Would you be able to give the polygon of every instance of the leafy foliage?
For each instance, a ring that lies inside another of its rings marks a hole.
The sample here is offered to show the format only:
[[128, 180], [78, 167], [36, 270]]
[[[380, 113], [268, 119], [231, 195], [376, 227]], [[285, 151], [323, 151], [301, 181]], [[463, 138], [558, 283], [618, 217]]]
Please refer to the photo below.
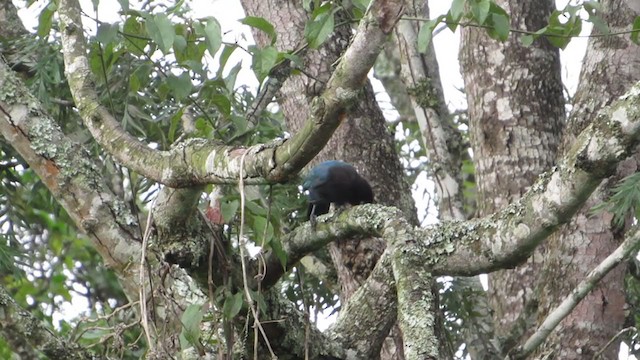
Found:
[[[563, 9], [555, 10], [549, 17], [548, 25], [532, 32], [510, 28], [510, 18], [507, 12], [492, 0], [454, 0], [446, 15], [442, 15], [434, 19], [425, 20], [420, 29], [417, 44], [419, 51], [424, 54], [431, 40], [433, 32], [437, 25], [444, 22], [451, 31], [455, 31], [459, 25], [484, 27], [491, 38], [502, 41], [506, 41], [511, 33], [521, 33], [520, 41], [526, 46], [531, 45], [537, 38], [544, 37], [553, 45], [562, 49], [566, 48], [571, 39], [580, 35], [584, 21], [590, 22], [602, 34], [610, 34], [607, 23], [600, 17], [601, 5], [596, 1], [585, 1], [574, 4], [570, 1]], [[629, 37], [638, 44], [638, 34], [640, 30], [640, 22], [637, 17]], [[586, 14], [586, 18], [582, 17]]]
[[[214, 17], [192, 21], [185, 17], [187, 9], [178, 5], [160, 13], [151, 2], [134, 11], [127, 1], [119, 1], [123, 9], [122, 22], [98, 24], [96, 36], [91, 38], [89, 58], [100, 99], [121, 122], [127, 132], [164, 150], [186, 137], [195, 136], [214, 138], [227, 144], [250, 145], [284, 137], [282, 114], [263, 110], [255, 123], [249, 123], [245, 115], [256, 96], [248, 87], [235, 85], [241, 65], [227, 66], [229, 59], [240, 46], [223, 42], [221, 27]], [[77, 232], [69, 218], [37, 177], [9, 146], [0, 141], [0, 265], [3, 271], [2, 283], [20, 304], [50, 323], [73, 298], [82, 297], [88, 299], [87, 320], [65, 319], [58, 323], [60, 335], [69, 335], [80, 344], [91, 345], [98, 353], [119, 358], [140, 358], [145, 348], [139, 337], [141, 331], [131, 308], [115, 309], [126, 305], [127, 301], [114, 274], [103, 267], [101, 258]], [[49, 38], [48, 33], [55, 28], [55, 6], [49, 5], [41, 14], [40, 35], [50, 41], [27, 39], [13, 45], [21, 51], [14, 58], [30, 59], [35, 53], [41, 60], [32, 65], [32, 74], [27, 81], [33, 92], [62, 126], [64, 132], [92, 149], [93, 160], [102, 166], [103, 175], [113, 187], [114, 193], [127, 203], [135, 214], [141, 212], [157, 191], [157, 185], [117, 165], [92, 139], [71, 107], [73, 103], [66, 83], [56, 32]], [[283, 249], [273, 240], [297, 221], [295, 215], [301, 200], [296, 185], [274, 187], [253, 187], [246, 210], [247, 226], [244, 233], [267, 249]], [[186, 347], [199, 342], [198, 328], [203, 312], [192, 308], [183, 315], [184, 330], [181, 343]], [[235, 187], [228, 187], [226, 201], [227, 236], [231, 238], [238, 233], [238, 195]], [[265, 55], [256, 72], [264, 80], [275, 64], [286, 56], [272, 48], [254, 50]], [[238, 292], [229, 305], [221, 306], [229, 318], [235, 316], [242, 305], [242, 296]], [[266, 32], [275, 39], [273, 27], [261, 18], [248, 18], [243, 21]], [[195, 113], [192, 124], [185, 120], [185, 112]], [[215, 61], [206, 60], [205, 56], [215, 56]], [[0, 352], [9, 350], [0, 344]], [[285, 201], [292, 198], [300, 201]]]

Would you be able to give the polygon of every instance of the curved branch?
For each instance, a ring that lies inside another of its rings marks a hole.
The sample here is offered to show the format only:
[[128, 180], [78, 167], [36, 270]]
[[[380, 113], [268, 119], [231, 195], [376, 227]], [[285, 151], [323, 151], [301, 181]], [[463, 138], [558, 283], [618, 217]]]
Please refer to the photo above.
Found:
[[[33, 97], [13, 71], [0, 58], [0, 134], [30, 166], [57, 200], [64, 208], [77, 227], [84, 232], [107, 266], [115, 271], [122, 287], [130, 301], [137, 301], [141, 286], [146, 286], [151, 297], [151, 288], [148, 283], [139, 284], [138, 267], [129, 265], [139, 260], [141, 253], [140, 233], [137, 220], [122, 201], [116, 197], [106, 185], [102, 175], [88, 151], [81, 145], [68, 138], [53, 119], [47, 115], [38, 100]], [[156, 312], [157, 319], [167, 315], [162, 321], [166, 325], [165, 329], [174, 328], [173, 322], [180, 322], [180, 317], [173, 316], [177, 304], [184, 304], [186, 298], [193, 299], [193, 291], [185, 294], [174, 294], [168, 304], [156, 297], [155, 304], [163, 309], [162, 313]], [[151, 257], [151, 268], [147, 281], [162, 285], [177, 282], [185, 283], [189, 280], [174, 276], [174, 271], [168, 276], [160, 278], [159, 264]]]
[[[434, 275], [474, 275], [512, 267], [526, 260], [537, 246], [575, 213], [601, 181], [613, 171], [618, 162], [625, 158], [640, 142], [640, 82], [623, 97], [602, 111], [595, 121], [582, 133], [554, 171], [545, 175], [518, 201], [500, 212], [482, 219], [459, 222], [448, 222], [421, 229], [412, 227], [404, 221], [397, 221], [401, 215], [397, 209], [372, 204], [357, 206], [332, 217], [321, 217], [314, 233], [306, 226], [299, 227], [290, 235], [285, 243], [289, 261], [294, 262], [302, 256], [304, 252], [323, 245], [333, 240], [358, 233], [382, 237], [391, 242], [395, 252], [410, 251], [412, 256], [405, 258], [407, 268], [429, 270]], [[268, 255], [268, 264], [275, 264], [274, 255]], [[401, 242], [388, 234], [401, 234]]]
[[369, 277], [342, 306], [336, 322], [328, 332], [328, 337], [342, 348], [356, 350], [355, 358], [362, 359], [371, 359], [378, 358], [382, 346], [392, 327], [396, 322], [397, 314], [397, 299], [396, 284], [394, 280], [391, 263], [391, 252], [388, 248], [381, 256], [379, 261]]
[[639, 143], [640, 127], [640, 83], [636, 83], [624, 96], [600, 112], [596, 119], [582, 132], [554, 170], [542, 176], [521, 199], [498, 213], [483, 219], [454, 224], [439, 237], [455, 237], [458, 245], [448, 258], [435, 265], [434, 273], [453, 275], [472, 275], [512, 267], [524, 261], [538, 244], [556, 230], [559, 225], [567, 223], [602, 180], [613, 173], [617, 164], [629, 155]]
[[288, 140], [278, 143], [257, 145], [248, 149], [225, 146], [201, 139], [192, 139], [170, 150], [160, 151], [152, 149], [126, 132], [104, 106], [99, 103], [86, 54], [86, 43], [81, 25], [81, 11], [78, 0], [61, 0], [59, 11], [62, 33], [63, 51], [67, 76], [74, 99], [85, 124], [99, 144], [125, 166], [149, 178], [172, 187], [184, 187], [197, 184], [237, 182], [241, 164], [240, 158], [245, 155], [243, 172], [246, 177], [245, 184], [261, 182], [283, 182], [296, 173], [319, 152], [339, 125], [347, 106], [356, 101], [358, 93], [386, 38], [397, 22], [402, 12], [402, 0], [379, 0], [372, 3], [361, 23], [351, 45], [342, 58], [322, 95], [315, 99], [310, 117], [301, 131]]
[[[585, 201], [602, 179], [610, 175], [620, 161], [627, 157], [640, 142], [640, 83], [637, 83], [627, 94], [603, 110], [597, 118], [583, 131], [552, 172], [541, 175], [539, 179], [522, 198], [501, 211], [484, 218], [466, 221], [440, 223], [423, 229], [413, 229], [408, 224], [389, 221], [399, 217], [398, 210], [377, 205], [364, 205], [351, 208], [334, 217], [338, 221], [327, 221], [330, 217], [320, 221], [310, 240], [301, 235], [309, 228], [300, 227], [288, 237], [294, 243], [285, 243], [287, 249], [307, 249], [323, 245], [338, 237], [359, 233], [383, 237], [389, 226], [395, 227], [395, 233], [412, 233], [412, 238], [419, 243], [423, 261], [415, 266], [429, 266], [434, 275], [459, 275], [470, 276], [513, 267], [527, 259], [537, 245], [556, 230], [558, 226], [567, 222]], [[292, 261], [301, 255], [291, 255]], [[306, 245], [302, 241], [310, 241]]]
[[45, 113], [38, 101], [31, 95], [13, 71], [9, 69], [5, 62], [0, 60], [0, 120], [0, 133], [30, 166], [64, 208], [77, 226], [85, 232], [108, 266], [114, 269], [121, 275], [122, 284], [128, 295], [137, 294], [140, 285], [135, 282], [127, 280], [127, 264], [140, 254], [140, 244], [135, 240], [140, 239], [137, 221], [128, 210], [127, 206], [115, 197], [106, 186], [102, 177], [85, 148], [66, 137], [53, 119]]

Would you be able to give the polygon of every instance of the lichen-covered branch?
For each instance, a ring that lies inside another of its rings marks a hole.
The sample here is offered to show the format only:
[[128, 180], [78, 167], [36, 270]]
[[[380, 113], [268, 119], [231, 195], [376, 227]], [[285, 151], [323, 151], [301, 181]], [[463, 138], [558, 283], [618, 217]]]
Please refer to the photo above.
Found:
[[391, 252], [388, 248], [380, 258], [378, 263], [368, 278], [342, 306], [339, 316], [335, 324], [329, 329], [328, 336], [339, 346], [348, 350], [358, 359], [371, 359], [379, 356], [382, 345], [390, 330], [396, 321], [397, 305], [396, 287], [391, 266]]
[[[102, 258], [105, 264], [115, 271], [129, 300], [136, 301], [143, 286], [148, 290], [150, 283], [168, 285], [183, 280], [166, 275], [164, 282], [160, 281], [159, 263], [152, 261], [149, 274], [144, 280], [145, 284], [140, 283], [138, 264], [142, 253], [138, 220], [132, 215], [127, 205], [117, 198], [106, 185], [100, 171], [91, 155], [84, 147], [65, 136], [56, 122], [44, 112], [41, 105], [28, 91], [22, 82], [4, 62], [0, 60], [0, 134], [30, 166], [61, 205], [80, 230], [84, 232]], [[173, 296], [169, 305], [155, 298], [155, 304], [163, 308], [163, 313], [155, 316], [174, 315], [166, 310], [184, 302], [186, 297], [193, 294], [182, 294]], [[178, 316], [162, 320], [165, 329], [169, 329], [173, 326], [180, 326]], [[148, 299], [155, 295], [148, 292]]]
[[[592, 124], [583, 131], [553, 171], [542, 176], [521, 199], [498, 213], [487, 218], [461, 224], [452, 228], [453, 233], [446, 230], [439, 236], [460, 238], [461, 242], [453, 254], [435, 267], [434, 271], [439, 273], [440, 269], [451, 275], [471, 275], [483, 272], [490, 272], [496, 269], [512, 267], [524, 260], [538, 244], [560, 225], [569, 221], [571, 217], [585, 201], [602, 179], [610, 175], [621, 160], [627, 157], [638, 142], [638, 134], [640, 127], [640, 84], [636, 84], [628, 93], [608, 107], [602, 110]], [[464, 234], [456, 233], [462, 230]]]
[[[462, 146], [462, 136], [451, 124], [450, 115], [445, 102], [439, 74], [439, 67], [431, 41], [425, 54], [420, 54], [417, 49], [419, 26], [427, 26], [422, 22], [406, 20], [399, 23], [395, 30], [395, 38], [401, 60], [400, 64], [402, 81], [409, 89], [411, 103], [418, 123], [423, 144], [426, 150], [431, 164], [430, 168], [434, 180], [437, 199], [438, 216], [441, 221], [462, 220], [468, 219], [463, 206], [463, 182], [461, 174], [462, 160], [467, 155], [467, 149]], [[473, 358], [495, 357], [499, 352], [491, 343], [494, 333], [493, 322], [486, 292], [483, 289], [478, 276], [455, 279], [460, 291], [465, 291], [474, 295], [466, 298], [476, 315], [464, 322], [464, 328], [466, 348]], [[406, 16], [429, 18], [428, 6], [407, 1]]]
[[140, 238], [137, 222], [124, 203], [117, 199], [105, 185], [101, 175], [88, 152], [81, 146], [64, 135], [55, 121], [46, 114], [38, 102], [28, 91], [16, 75], [4, 62], [0, 61], [0, 133], [41, 178], [43, 182], [65, 209], [77, 226], [87, 234], [107, 265], [123, 276], [123, 286], [128, 293], [137, 293], [139, 288], [138, 284], [124, 279], [128, 266], [140, 253], [140, 246], [135, 240]]
[[429, 267], [416, 267], [416, 264], [421, 262], [422, 253], [419, 243], [412, 239], [411, 234], [402, 230], [398, 232], [394, 226], [384, 230], [385, 237], [393, 248], [392, 265], [397, 292], [397, 319], [403, 334], [404, 348], [404, 355], [407, 360], [432, 359], [439, 359], [439, 343], [435, 333], [436, 323], [435, 303], [431, 285], [434, 279], [430, 272]]
[[[353, 224], [346, 222], [335, 222], [329, 221], [334, 218], [330, 216], [323, 216], [318, 219], [320, 225], [314, 229], [309, 222], [298, 227], [293, 231], [285, 236], [281, 239], [284, 252], [287, 254], [287, 261], [285, 267], [283, 267], [277, 255], [272, 252], [267, 253], [265, 258], [267, 270], [262, 282], [262, 285], [267, 288], [276, 283], [284, 273], [292, 269], [303, 257], [312, 253], [322, 248], [336, 239], [347, 239], [351, 238], [355, 235], [364, 236], [377, 233], [376, 229], [371, 229], [367, 225], [357, 224]], [[399, 213], [395, 213], [396, 216], [403, 216]], [[392, 213], [393, 208], [389, 208]]]
[[340, 61], [324, 92], [315, 99], [312, 112], [305, 126], [289, 140], [272, 144], [254, 146], [248, 149], [229, 147], [201, 139], [191, 139], [167, 151], [155, 150], [128, 134], [108, 110], [99, 103], [93, 78], [86, 55], [86, 43], [81, 25], [81, 10], [77, 0], [61, 0], [59, 9], [66, 73], [74, 99], [85, 124], [97, 141], [120, 162], [132, 170], [158, 182], [174, 187], [184, 187], [196, 184], [237, 182], [242, 165], [246, 184], [261, 182], [283, 182], [302, 168], [321, 150], [340, 123], [347, 106], [357, 100], [359, 92], [388, 34], [392, 31], [402, 12], [402, 1], [380, 0], [374, 2], [361, 22], [351, 45]]
[[[525, 260], [537, 245], [557, 229], [559, 225], [567, 222], [603, 178], [610, 175], [620, 161], [627, 157], [639, 142], [640, 124], [640, 82], [624, 96], [602, 111], [595, 121], [582, 132], [566, 155], [552, 171], [543, 175], [521, 199], [499, 212], [482, 219], [437, 224], [423, 229], [410, 229], [408, 225], [393, 223], [395, 227], [406, 227], [405, 232], [413, 232], [412, 237], [421, 244], [421, 263], [415, 265], [431, 267], [434, 275], [462, 275], [469, 276], [512, 267]], [[323, 242], [355, 231], [374, 236], [383, 236], [389, 221], [398, 215], [394, 210], [376, 205], [363, 205], [345, 211], [336, 217], [337, 221], [321, 221], [317, 228], [316, 241]]]
[[267, 311], [260, 318], [266, 334], [279, 358], [284, 360], [305, 359], [305, 346], [309, 346], [309, 359], [328, 359], [332, 360], [354, 358], [345, 355], [349, 352], [349, 348], [341, 347], [339, 343], [333, 342], [327, 334], [320, 331], [311, 326], [308, 343], [305, 339], [305, 333], [304, 329], [307, 321], [305, 315], [296, 308], [295, 304], [284, 298], [279, 289], [274, 288], [263, 293], [264, 300], [267, 305]]

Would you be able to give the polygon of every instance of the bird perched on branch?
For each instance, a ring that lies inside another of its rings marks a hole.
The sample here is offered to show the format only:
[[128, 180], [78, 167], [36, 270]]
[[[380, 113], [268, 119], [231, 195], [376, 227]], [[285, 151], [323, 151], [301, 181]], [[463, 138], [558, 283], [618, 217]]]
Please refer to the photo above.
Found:
[[303, 182], [303, 190], [309, 190], [308, 197], [309, 205], [307, 215], [312, 224], [315, 225], [315, 218], [320, 215], [328, 213], [331, 203], [341, 206], [347, 204], [355, 205], [367, 203], [372, 203], [374, 199], [373, 191], [367, 180], [360, 176], [352, 165], [341, 161], [332, 160], [320, 163], [311, 170]]

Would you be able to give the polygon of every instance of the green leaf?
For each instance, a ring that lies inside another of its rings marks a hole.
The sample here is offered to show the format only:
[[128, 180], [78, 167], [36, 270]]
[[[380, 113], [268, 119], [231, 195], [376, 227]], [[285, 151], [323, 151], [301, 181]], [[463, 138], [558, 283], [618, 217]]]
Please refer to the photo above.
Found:
[[417, 43], [418, 41], [417, 48], [420, 53], [426, 53], [427, 50], [432, 38], [432, 34], [434, 29], [440, 20], [440, 16], [439, 18], [427, 21], [423, 25], [420, 29], [418, 36]]
[[146, 39], [148, 35], [142, 22], [138, 21], [136, 17], [131, 16], [127, 18], [124, 24], [123, 29], [124, 36], [126, 40], [125, 42], [125, 46], [127, 50], [134, 54], [139, 56], [144, 54], [144, 50], [148, 42]]
[[[235, 137], [240, 136], [246, 134], [246, 133], [248, 129], [248, 124], [247, 120], [245, 116], [233, 115], [232, 117], [231, 115], [231, 120], [234, 126], [234, 131], [235, 129], [233, 136]], [[259, 207], [253, 202], [249, 201], [245, 204], [250, 204], [249, 207]]]
[[303, 8], [305, 11], [310, 12], [311, 10], [311, 4], [312, 0], [303, 0], [302, 2]]
[[220, 206], [223, 219], [223, 221], [227, 222], [231, 222], [231, 221], [235, 215], [239, 207], [239, 201], [237, 200], [232, 200], [234, 201], [222, 202], [221, 202]]
[[473, 16], [477, 23], [481, 25], [484, 24], [488, 16], [491, 5], [490, 0], [474, 0], [470, 2], [471, 12]]
[[277, 38], [277, 34], [273, 25], [265, 19], [261, 17], [248, 16], [243, 19], [239, 20], [242, 24], [247, 25], [262, 31], [268, 35], [271, 41], [271, 45], [275, 44]]
[[147, 19], [146, 24], [147, 31], [152, 40], [156, 43], [164, 54], [167, 54], [173, 45], [175, 36], [173, 25], [165, 14], [160, 13], [155, 15], [152, 17]]
[[633, 22], [633, 24], [631, 36], [631, 40], [636, 44], [640, 44], [639, 40], [640, 28], [640, 16], [636, 16]]
[[[594, 15], [590, 15], [588, 21], [592, 23], [597, 30], [602, 34], [609, 34], [610, 30], [608, 25], [600, 16]], [[634, 27], [635, 25], [635, 19], [634, 21]]]
[[103, 44], [107, 44], [112, 42], [116, 39], [118, 32], [119, 28], [118, 24], [101, 23], [98, 27], [96, 35], [96, 40]]
[[81, 338], [87, 340], [97, 340], [101, 339], [111, 333], [107, 330], [103, 330], [94, 328], [87, 331], [80, 332], [82, 333]]
[[372, 0], [353, 0], [353, 5], [358, 9], [364, 13], [368, 7], [371, 1]]
[[213, 129], [210, 123], [206, 119], [202, 118], [198, 118], [196, 121], [196, 127], [197, 131], [194, 135], [198, 137], [205, 138], [210, 138], [214, 130]]
[[304, 68], [302, 60], [299, 55], [288, 53], [290, 52], [283, 52], [278, 55], [282, 58], [286, 59], [292, 62], [295, 68]]
[[220, 94], [214, 94], [211, 98], [211, 102], [215, 105], [219, 112], [226, 117], [229, 117], [231, 113], [231, 103], [228, 97], [227, 96]]
[[181, 124], [182, 116], [184, 113], [183, 109], [181, 109], [178, 111], [171, 117], [169, 130], [168, 132], [168, 136], [169, 142], [173, 143], [176, 138], [176, 133], [179, 126]]
[[262, 246], [270, 243], [274, 235], [273, 228], [266, 218], [262, 217], [254, 217], [253, 228], [255, 234], [254, 238], [256, 244]]
[[459, 25], [459, 21], [455, 21], [451, 16], [451, 12], [447, 12], [446, 16], [445, 21], [446, 26], [450, 29], [451, 32], [455, 32]]
[[286, 268], [287, 262], [287, 254], [284, 250], [280, 241], [276, 239], [276, 240], [271, 242], [269, 245], [272, 250], [278, 259], [279, 259], [280, 263], [284, 270], [287, 270]]
[[234, 91], [236, 80], [239, 73], [242, 68], [242, 63], [239, 62], [231, 69], [229, 73], [224, 79], [225, 86], [226, 86], [228, 91], [231, 93]]
[[172, 14], [180, 14], [182, 7], [184, 4], [185, 0], [179, 0], [178, 2], [174, 1], [175, 4], [167, 9], [166, 12]]
[[312, 20], [306, 24], [304, 34], [311, 48], [317, 48], [328, 39], [334, 29], [334, 13], [331, 8], [331, 4], [327, 3], [316, 9], [312, 16]]
[[178, 76], [171, 74], [167, 77], [167, 83], [170, 87], [172, 93], [177, 100], [182, 100], [188, 97], [191, 93], [193, 86], [189, 73], [185, 71]]
[[588, 1], [583, 1], [583, 6], [586, 11], [591, 15], [593, 15], [597, 12], [602, 10], [602, 8], [601, 4], [597, 1], [591, 0], [586, 0]]
[[41, 37], [44, 37], [48, 35], [51, 29], [53, 16], [57, 10], [57, 6], [53, 0], [40, 12], [39, 18], [37, 34]]
[[[568, 27], [568, 31], [567, 35], [573, 37], [580, 35], [582, 28], [582, 19], [577, 16], [570, 22], [570, 26]], [[608, 27], [607, 30], [605, 31], [608, 31]]]
[[129, 10], [129, 0], [118, 0], [123, 11], [123, 13], [127, 13]]
[[527, 47], [531, 45], [535, 39], [533, 35], [524, 34], [526, 35], [522, 35], [520, 38], [522, 44]]
[[[202, 306], [197, 304], [190, 304], [186, 309], [181, 318], [182, 328], [181, 334], [188, 343], [194, 347], [198, 345], [201, 332], [200, 327], [202, 320], [203, 314], [202, 310]], [[183, 349], [189, 347], [181, 345]]]
[[494, 13], [492, 16], [493, 29], [492, 33], [501, 41], [506, 41], [508, 37], [510, 30], [510, 25], [509, 18], [502, 14], [498, 14]]
[[268, 46], [261, 49], [254, 46], [249, 49], [253, 52], [253, 57], [252, 68], [257, 77], [259, 82], [261, 82], [266, 78], [273, 67], [277, 62], [278, 56], [278, 52], [276, 48], [272, 46]]
[[150, 64], [145, 64], [138, 67], [132, 74], [130, 78], [130, 87], [132, 92], [137, 92], [141, 88], [147, 85], [149, 81], [149, 77], [151, 70]]
[[187, 41], [184, 36], [180, 35], [176, 35], [174, 41], [173, 47], [176, 54], [178, 53], [182, 53], [183, 55], [187, 55], [184, 53], [187, 48]]
[[249, 290], [251, 295], [252, 299], [254, 299], [254, 303], [258, 305], [258, 309], [265, 314], [268, 310], [266, 303], [262, 294], [257, 291], [251, 290]]
[[613, 189], [613, 195], [605, 202], [593, 207], [590, 212], [594, 213], [604, 210], [612, 212], [614, 217], [613, 221], [616, 226], [620, 227], [624, 225], [625, 219], [629, 214], [635, 214], [640, 207], [640, 173], [635, 173], [622, 179]]
[[451, 21], [458, 22], [462, 16], [462, 15], [464, 11], [465, 0], [454, 0], [449, 11]]
[[559, 36], [554, 36], [553, 33], [546, 34], [546, 36], [547, 40], [553, 45], [561, 49], [567, 48], [566, 47], [570, 41], [570, 39], [565, 37]]
[[212, 57], [216, 54], [220, 47], [222, 43], [222, 36], [221, 29], [220, 25], [216, 19], [212, 17], [209, 17], [206, 22], [204, 29], [204, 33], [207, 46], [207, 49]]
[[240, 311], [244, 302], [242, 292], [237, 293], [226, 297], [223, 306], [223, 314], [226, 319], [231, 319], [237, 315]]
[[253, 201], [246, 201], [245, 204], [246, 209], [252, 213], [253, 214], [262, 217], [266, 217], [267, 213], [267, 210], [262, 206]]
[[545, 29], [544, 34], [547, 39], [552, 45], [562, 49], [564, 49], [570, 41], [570, 38], [567, 37], [568, 29], [570, 21], [564, 23], [560, 19], [561, 16], [566, 16], [561, 12], [557, 10], [551, 13], [549, 20], [549, 25]]
[[222, 78], [222, 74], [227, 63], [229, 58], [238, 47], [235, 45], [225, 45], [220, 55], [219, 62], [219, 66], [218, 68], [216, 77], [218, 78]]

